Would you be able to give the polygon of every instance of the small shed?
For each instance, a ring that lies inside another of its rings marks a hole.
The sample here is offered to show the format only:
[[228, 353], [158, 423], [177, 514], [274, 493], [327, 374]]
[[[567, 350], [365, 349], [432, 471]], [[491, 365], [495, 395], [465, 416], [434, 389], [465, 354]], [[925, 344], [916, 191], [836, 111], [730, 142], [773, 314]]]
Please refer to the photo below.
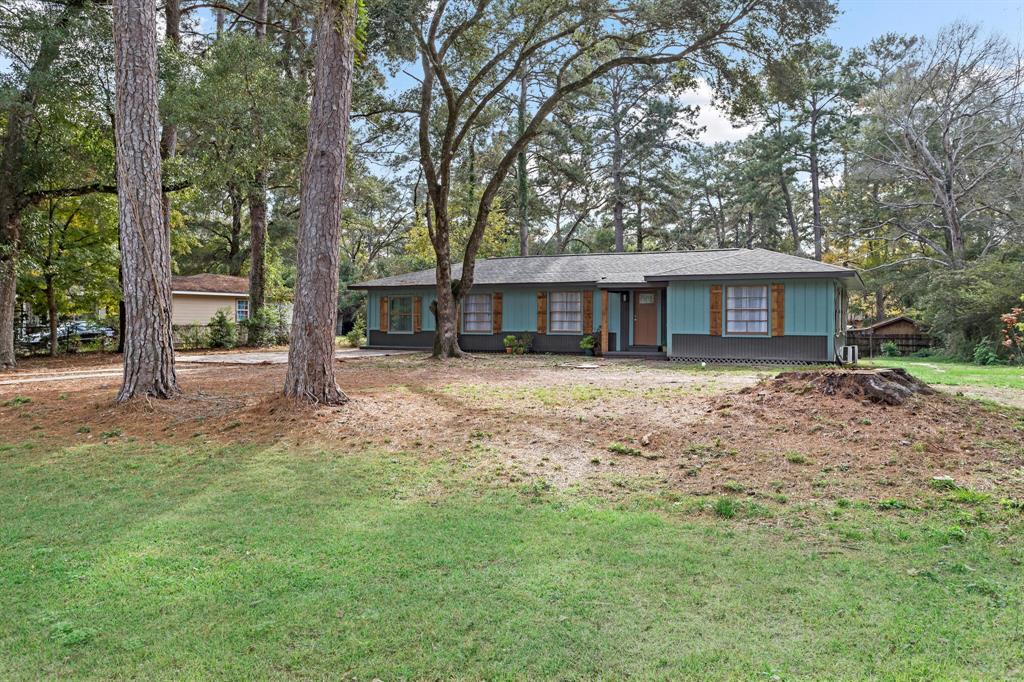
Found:
[[894, 342], [904, 356], [932, 346], [933, 340], [923, 329], [919, 322], [906, 315], [901, 315], [880, 321], [868, 326], [848, 330], [848, 344], [858, 346], [860, 355], [864, 357], [871, 357], [880, 354], [882, 344], [886, 342]]

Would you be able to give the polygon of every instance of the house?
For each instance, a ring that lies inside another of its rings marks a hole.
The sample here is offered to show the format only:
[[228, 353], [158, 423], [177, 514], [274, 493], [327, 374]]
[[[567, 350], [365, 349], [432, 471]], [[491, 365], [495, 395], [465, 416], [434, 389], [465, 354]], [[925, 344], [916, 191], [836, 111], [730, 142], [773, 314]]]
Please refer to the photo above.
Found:
[[176, 326], [197, 325], [205, 327], [219, 310], [226, 309], [237, 323], [249, 318], [249, 282], [247, 278], [234, 276], [206, 273], [186, 276], [173, 276], [171, 284], [172, 293], [172, 324]]
[[[533, 351], [560, 353], [580, 352], [579, 344], [584, 335], [594, 334], [598, 350], [609, 356], [628, 355], [694, 361], [742, 361], [833, 362], [845, 340], [848, 288], [862, 285], [855, 270], [761, 249], [722, 249], [705, 251], [613, 253], [497, 258], [477, 261], [474, 285], [459, 311], [460, 345], [466, 351], [502, 351], [504, 335], [533, 334]], [[431, 348], [435, 323], [429, 306], [435, 298], [435, 271], [430, 269], [351, 285], [368, 292], [368, 343], [369, 347]], [[453, 277], [458, 278], [462, 266], [453, 267]]]
[[933, 340], [924, 330], [919, 322], [906, 315], [901, 315], [877, 322], [873, 324], [848, 330], [849, 344], [858, 346], [860, 355], [867, 357], [872, 357], [880, 352], [882, 344], [886, 342], [895, 343], [901, 354], [913, 353], [933, 345]]

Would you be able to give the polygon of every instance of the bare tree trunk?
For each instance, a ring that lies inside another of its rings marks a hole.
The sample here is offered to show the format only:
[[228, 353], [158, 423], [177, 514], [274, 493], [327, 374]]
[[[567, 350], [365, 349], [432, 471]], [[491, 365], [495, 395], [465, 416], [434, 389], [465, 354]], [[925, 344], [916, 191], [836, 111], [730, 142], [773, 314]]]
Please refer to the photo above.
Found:
[[16, 365], [16, 357], [14, 341], [16, 287], [17, 283], [17, 260], [20, 243], [20, 216], [18, 212], [13, 212], [0, 223], [0, 274], [0, 370], [13, 369]]
[[120, 403], [140, 396], [171, 398], [179, 392], [176, 380], [172, 340], [170, 281], [171, 274], [170, 237], [163, 220], [158, 109], [156, 17], [155, 0], [115, 0], [113, 4], [114, 45], [117, 123], [115, 130], [119, 218], [124, 274], [124, 299], [127, 316], [123, 384], [117, 398]]
[[618, 79], [612, 93], [612, 144], [611, 167], [613, 202], [613, 221], [615, 245], [615, 252], [624, 252], [624, 230], [623, 167], [623, 156], [621, 126], [619, 111], [620, 94], [618, 86]]
[[[265, 246], [267, 227], [267, 169], [259, 168], [255, 174], [254, 181], [248, 197], [250, 220], [250, 285], [249, 289], [250, 315], [255, 316], [265, 305]], [[258, 40], [266, 40], [268, 16], [268, 0], [256, 0], [255, 34]]]
[[801, 245], [799, 227], [796, 221], [795, 216], [792, 199], [788, 183], [784, 175], [780, 172], [779, 181], [785, 203], [787, 222], [790, 228], [794, 246], [793, 249], [794, 254], [800, 254], [801, 250]]
[[229, 201], [231, 209], [231, 230], [228, 245], [228, 271], [230, 275], [237, 276], [241, 274], [243, 259], [241, 252], [242, 226], [242, 212], [244, 200], [237, 186], [231, 184], [228, 188]]
[[[179, 0], [165, 0], [165, 35], [167, 46], [176, 51], [180, 48], [181, 37], [180, 32], [181, 13]], [[160, 146], [161, 160], [165, 161], [174, 157], [176, 153], [177, 127], [172, 123], [165, 123], [162, 129]], [[162, 193], [162, 211], [165, 228], [170, 231], [171, 200], [169, 194]]]
[[[517, 192], [519, 215], [520, 256], [529, 256], [529, 242], [527, 206], [528, 198], [527, 169], [527, 158], [525, 148], [517, 156]], [[518, 135], [522, 136], [525, 131], [526, 123], [527, 89], [527, 78], [525, 70], [520, 80], [520, 90], [518, 104]]]
[[810, 125], [809, 146], [810, 177], [812, 193], [812, 206], [813, 222], [814, 254], [815, 260], [821, 261], [823, 254], [823, 242], [820, 201], [820, 174], [817, 143], [817, 119], [816, 114], [812, 114]]
[[886, 295], [883, 287], [879, 287], [875, 292], [875, 321], [879, 322], [885, 319], [885, 307]]
[[340, 229], [354, 62], [354, 38], [357, 4], [354, 0], [322, 0], [317, 21], [314, 84], [307, 134], [307, 150], [302, 173], [297, 253], [297, 273], [292, 338], [284, 390], [287, 396], [316, 403], [339, 404], [348, 399], [336, 383], [334, 372], [334, 340], [337, 312]]
[[50, 355], [55, 358], [59, 352], [58, 326], [57, 315], [56, 296], [54, 286], [54, 279], [52, 274], [48, 274], [44, 276], [45, 290], [50, 331]]

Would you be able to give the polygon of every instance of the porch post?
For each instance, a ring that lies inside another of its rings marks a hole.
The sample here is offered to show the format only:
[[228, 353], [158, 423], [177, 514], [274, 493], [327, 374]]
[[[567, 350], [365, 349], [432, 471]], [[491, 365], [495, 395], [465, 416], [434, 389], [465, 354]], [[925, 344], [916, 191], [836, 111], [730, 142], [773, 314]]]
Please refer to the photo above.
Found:
[[604, 355], [609, 349], [609, 319], [608, 315], [609, 309], [609, 297], [607, 289], [601, 289], [601, 323], [600, 346], [601, 354]]

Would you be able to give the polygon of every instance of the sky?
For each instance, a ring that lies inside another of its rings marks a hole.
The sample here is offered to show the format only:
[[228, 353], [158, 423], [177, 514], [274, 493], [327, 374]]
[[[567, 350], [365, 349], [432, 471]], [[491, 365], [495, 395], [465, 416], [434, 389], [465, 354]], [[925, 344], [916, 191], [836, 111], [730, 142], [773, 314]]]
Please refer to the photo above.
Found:
[[[889, 32], [904, 33], [932, 37], [943, 27], [956, 21], [979, 23], [989, 31], [1002, 33], [1015, 44], [1024, 46], [1024, 0], [838, 0], [840, 15], [827, 32], [827, 37], [841, 46], [850, 48], [864, 45], [877, 36]], [[701, 140], [707, 143], [740, 139], [748, 134], [749, 130], [733, 128], [726, 118], [710, 106], [711, 92], [705, 86], [686, 98], [685, 102], [701, 106], [700, 124], [706, 128]], [[0, 54], [0, 71], [6, 70], [10, 65]]]
[[[981, 24], [988, 31], [1001, 33], [1015, 44], [1024, 46], [1024, 0], [839, 0], [838, 4], [840, 13], [826, 34], [829, 39], [845, 48], [861, 47], [884, 33], [903, 33], [932, 38], [944, 27], [958, 21]], [[734, 127], [724, 115], [710, 106], [711, 90], [705, 86], [684, 99], [686, 103], [700, 106], [701, 113], [697, 123], [706, 129], [699, 139], [705, 143], [740, 140], [750, 133], [751, 129]]]

